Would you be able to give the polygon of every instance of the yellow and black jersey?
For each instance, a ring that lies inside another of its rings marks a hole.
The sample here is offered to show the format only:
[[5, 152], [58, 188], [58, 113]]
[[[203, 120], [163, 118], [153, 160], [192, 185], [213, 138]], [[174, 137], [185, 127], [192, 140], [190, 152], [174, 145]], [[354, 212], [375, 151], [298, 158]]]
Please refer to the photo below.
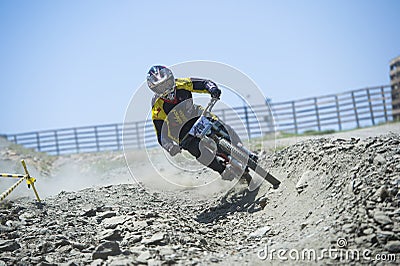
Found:
[[209, 93], [214, 88], [218, 86], [215, 83], [209, 80], [196, 78], [179, 78], [175, 80], [175, 94], [168, 98], [165, 98], [154, 95], [152, 102], [152, 118], [159, 144], [164, 147], [164, 144], [172, 142], [180, 143], [182, 139], [189, 131], [201, 113], [201, 107], [193, 103], [192, 92], [201, 93]]

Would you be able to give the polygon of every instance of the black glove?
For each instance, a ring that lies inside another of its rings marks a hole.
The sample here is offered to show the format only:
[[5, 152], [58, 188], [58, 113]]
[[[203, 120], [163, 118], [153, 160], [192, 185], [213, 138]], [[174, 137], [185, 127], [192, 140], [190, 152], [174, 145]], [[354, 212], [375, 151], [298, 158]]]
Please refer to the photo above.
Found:
[[173, 143], [166, 143], [168, 144], [164, 144], [166, 145], [164, 146], [167, 151], [168, 151], [171, 156], [175, 156], [177, 154], [181, 152], [181, 150], [180, 146]]
[[214, 86], [216, 87], [211, 87], [209, 90], [210, 93], [212, 98], [216, 98], [219, 99], [221, 94], [221, 90], [218, 87]]

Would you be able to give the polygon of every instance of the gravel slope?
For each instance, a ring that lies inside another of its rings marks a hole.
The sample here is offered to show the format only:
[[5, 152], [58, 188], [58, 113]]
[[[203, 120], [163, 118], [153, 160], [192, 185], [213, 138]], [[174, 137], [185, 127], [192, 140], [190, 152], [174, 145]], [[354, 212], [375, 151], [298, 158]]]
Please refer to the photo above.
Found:
[[[221, 191], [183, 188], [150, 193], [131, 180], [122, 153], [81, 154], [55, 158], [11, 146], [2, 148], [0, 154], [2, 167], [20, 172], [18, 159], [25, 158], [30, 169], [39, 175], [37, 185], [39, 192], [45, 197], [44, 204], [38, 205], [30, 198], [20, 198], [2, 203], [0, 210], [0, 264], [16, 265], [124, 265], [145, 264], [154, 265], [167, 264], [202, 265], [206, 264], [261, 265], [282, 262], [293, 265], [312, 263], [318, 265], [323, 264], [374, 263], [394, 264], [400, 262], [400, 135], [395, 133], [381, 135], [382, 128], [377, 127], [374, 132], [362, 133], [373, 137], [357, 137], [358, 131], [342, 133], [352, 135], [336, 135], [323, 138], [319, 137], [298, 142], [273, 154], [262, 151], [259, 156], [263, 165], [271, 166], [271, 172], [281, 179], [283, 185], [275, 191], [266, 183], [250, 192], [245, 184], [239, 183], [222, 196]], [[199, 171], [194, 174], [179, 173], [180, 178], [206, 179], [212, 174], [208, 171]], [[317, 253], [315, 257], [300, 259], [304, 251]], [[137, 168], [144, 172], [147, 166], [138, 160]], [[375, 260], [377, 255], [386, 256], [384, 262]], [[358, 252], [359, 259], [348, 254]], [[31, 197], [32, 192], [23, 187]]]

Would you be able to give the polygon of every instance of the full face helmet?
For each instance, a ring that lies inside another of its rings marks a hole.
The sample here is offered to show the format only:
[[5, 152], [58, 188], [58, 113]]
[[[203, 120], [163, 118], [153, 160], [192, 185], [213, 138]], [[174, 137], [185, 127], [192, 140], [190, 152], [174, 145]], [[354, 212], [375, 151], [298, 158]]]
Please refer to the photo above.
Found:
[[151, 67], [147, 74], [147, 83], [149, 88], [155, 93], [160, 96], [167, 95], [173, 92], [174, 90], [175, 84], [175, 80], [174, 76], [172, 72], [168, 67], [156, 65]]

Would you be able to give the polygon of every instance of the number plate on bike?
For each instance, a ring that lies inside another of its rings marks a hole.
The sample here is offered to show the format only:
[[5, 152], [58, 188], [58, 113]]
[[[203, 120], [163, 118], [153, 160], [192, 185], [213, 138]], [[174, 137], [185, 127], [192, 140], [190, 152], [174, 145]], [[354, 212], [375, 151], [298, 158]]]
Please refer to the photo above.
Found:
[[192, 127], [189, 132], [190, 135], [197, 137], [201, 137], [207, 134], [206, 130], [207, 131], [211, 128], [212, 124], [206, 117], [202, 116], [195, 122], [195, 123]]

